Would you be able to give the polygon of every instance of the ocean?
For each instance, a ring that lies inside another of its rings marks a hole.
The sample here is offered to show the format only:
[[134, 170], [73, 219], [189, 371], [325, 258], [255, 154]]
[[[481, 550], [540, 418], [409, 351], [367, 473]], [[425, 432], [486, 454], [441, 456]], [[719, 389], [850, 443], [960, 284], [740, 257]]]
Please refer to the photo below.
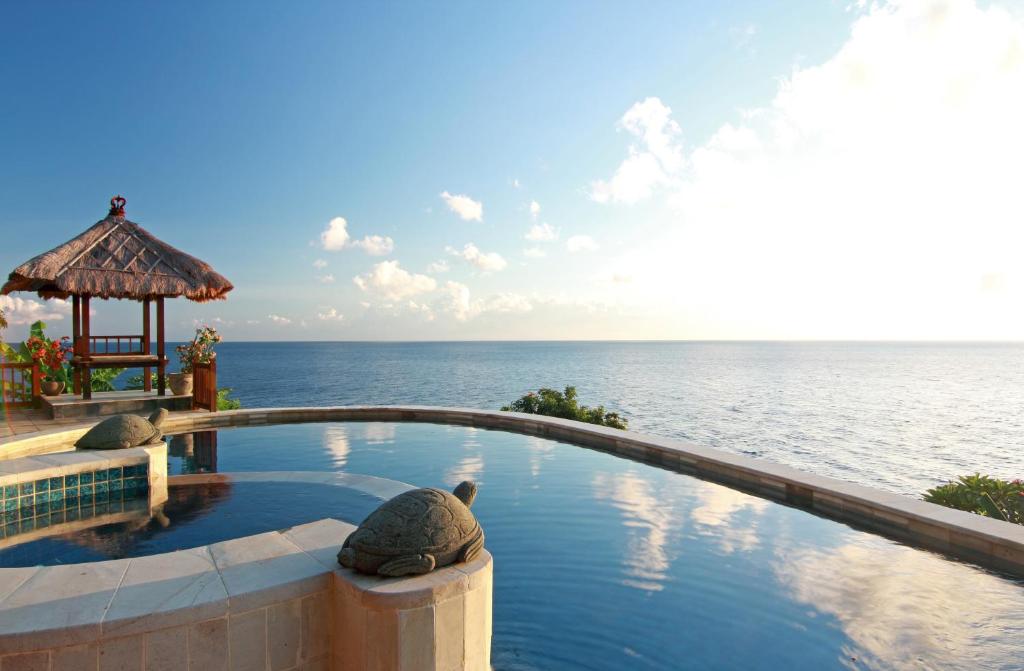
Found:
[[620, 412], [635, 430], [785, 464], [802, 470], [916, 497], [929, 487], [963, 474], [978, 472], [1011, 479], [1024, 476], [1024, 344], [732, 342], [451, 342], [405, 343], [296, 342], [225, 342], [218, 346], [218, 381], [247, 407], [370, 404], [418, 404], [496, 409], [533, 389], [576, 385], [581, 402]]

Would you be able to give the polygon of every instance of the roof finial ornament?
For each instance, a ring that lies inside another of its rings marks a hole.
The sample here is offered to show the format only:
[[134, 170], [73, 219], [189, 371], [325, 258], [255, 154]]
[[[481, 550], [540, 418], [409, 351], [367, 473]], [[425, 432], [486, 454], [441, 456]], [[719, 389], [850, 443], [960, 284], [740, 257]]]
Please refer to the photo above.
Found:
[[110, 199], [110, 210], [107, 216], [121, 217], [125, 217], [125, 211], [126, 199], [120, 195], [118, 195]]

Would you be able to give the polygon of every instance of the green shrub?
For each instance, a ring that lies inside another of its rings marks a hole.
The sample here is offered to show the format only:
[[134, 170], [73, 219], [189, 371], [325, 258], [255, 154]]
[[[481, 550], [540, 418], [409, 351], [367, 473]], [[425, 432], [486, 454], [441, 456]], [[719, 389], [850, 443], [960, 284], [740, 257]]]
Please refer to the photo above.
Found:
[[220, 411], [241, 409], [242, 405], [240, 400], [231, 398], [229, 396], [232, 391], [232, 388], [219, 388], [217, 392], [217, 409]]
[[972, 476], [963, 476], [952, 482], [927, 490], [924, 496], [925, 501], [1014, 523], [1024, 525], [1024, 481], [1019, 479], [1011, 481], [976, 474]]
[[563, 418], [626, 430], [628, 421], [614, 412], [606, 412], [603, 406], [593, 408], [578, 405], [576, 387], [567, 385], [564, 392], [542, 387], [537, 393], [531, 392], [508, 405], [502, 407], [501, 411], [509, 411]]

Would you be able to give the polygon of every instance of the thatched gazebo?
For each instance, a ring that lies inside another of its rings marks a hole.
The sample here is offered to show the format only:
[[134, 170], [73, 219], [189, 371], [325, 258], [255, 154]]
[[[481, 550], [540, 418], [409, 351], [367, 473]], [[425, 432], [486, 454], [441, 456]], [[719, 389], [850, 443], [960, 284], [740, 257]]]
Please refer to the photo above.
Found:
[[[96, 368], [142, 367], [145, 390], [151, 391], [151, 367], [158, 370], [158, 394], [164, 396], [166, 369], [164, 299], [183, 296], [193, 301], [202, 302], [224, 298], [234, 285], [204, 262], [161, 241], [137, 224], [125, 219], [125, 198], [115, 196], [106, 217], [75, 238], [24, 263], [11, 272], [0, 293], [5, 295], [15, 291], [35, 291], [42, 299], [72, 297], [73, 342], [74, 352], [72, 364], [75, 370], [75, 393], [82, 393], [84, 399], [91, 398], [90, 370]], [[91, 334], [90, 301], [93, 297], [103, 299], [128, 299], [142, 302], [142, 335], [96, 336]], [[150, 305], [156, 303], [156, 354], [151, 353]]]

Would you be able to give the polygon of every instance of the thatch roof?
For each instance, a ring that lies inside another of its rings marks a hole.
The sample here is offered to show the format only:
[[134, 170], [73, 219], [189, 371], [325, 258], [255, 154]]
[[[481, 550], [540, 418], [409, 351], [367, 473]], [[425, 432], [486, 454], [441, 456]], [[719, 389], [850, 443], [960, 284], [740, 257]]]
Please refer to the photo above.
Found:
[[0, 290], [0, 294], [8, 294], [14, 291], [34, 291], [44, 298], [66, 298], [72, 295], [88, 295], [103, 298], [125, 298], [139, 300], [147, 298], [184, 296], [198, 302], [222, 299], [234, 286], [204, 262], [161, 241], [137, 224], [124, 218], [123, 199], [112, 200], [111, 213], [79, 236], [26, 262], [10, 273], [9, 280]]

